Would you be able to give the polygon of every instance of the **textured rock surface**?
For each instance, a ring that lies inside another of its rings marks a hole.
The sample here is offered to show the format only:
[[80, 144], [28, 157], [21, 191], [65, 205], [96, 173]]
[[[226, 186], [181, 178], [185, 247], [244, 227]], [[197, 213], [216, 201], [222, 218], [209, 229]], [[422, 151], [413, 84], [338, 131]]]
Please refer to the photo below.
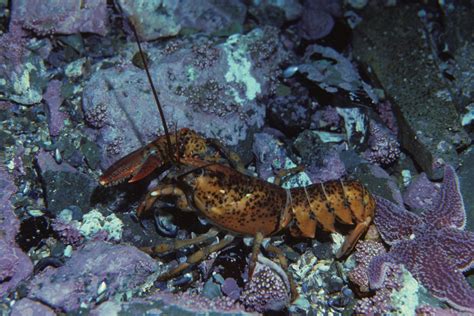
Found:
[[12, 308], [10, 316], [55, 316], [56, 314], [52, 309], [47, 306], [35, 301], [31, 300], [27, 298], [23, 298], [15, 303]]
[[94, 305], [97, 297], [109, 297], [117, 293], [136, 290], [140, 286], [146, 283], [151, 275], [158, 270], [157, 263], [146, 254], [133, 247], [121, 245], [114, 245], [103, 242], [92, 242], [75, 252], [65, 265], [59, 268], [48, 268], [34, 277], [29, 284], [29, 298], [39, 300], [49, 305], [67, 312], [78, 309], [82, 303]]
[[[386, 8], [381, 12], [366, 17], [355, 33], [354, 42], [355, 55], [363, 62], [369, 65], [382, 84], [387, 93], [391, 97], [400, 126], [402, 146], [406, 149], [429, 176], [433, 176], [433, 169], [437, 159], [441, 158], [450, 163], [455, 164], [458, 160], [456, 149], [469, 143], [467, 135], [460, 125], [459, 117], [452, 102], [440, 97], [438, 93], [447, 87], [444, 81], [437, 75], [439, 71], [435, 64], [430, 60], [431, 50], [423, 37], [422, 30], [423, 26], [418, 18], [417, 13], [420, 8], [416, 5], [402, 5], [392, 8]], [[388, 31], [382, 33], [378, 30], [382, 28]]]
[[13, 19], [20, 22], [24, 27], [32, 30], [41, 35], [54, 33], [65, 34], [70, 34], [78, 32], [84, 32], [95, 33], [105, 35], [107, 31], [107, 6], [105, 0], [87, 0], [80, 2], [73, 0], [56, 0], [50, 1], [32, 0], [19, 0], [13, 2], [12, 13]]
[[30, 259], [15, 243], [15, 236], [19, 229], [19, 222], [13, 210], [13, 206], [10, 201], [11, 196], [15, 193], [17, 189], [12, 178], [4, 168], [3, 166], [0, 166], [0, 188], [2, 188], [0, 192], [0, 298], [7, 294], [13, 289], [23, 280], [29, 276], [33, 270], [33, 266]]
[[[158, 51], [153, 51], [152, 56], [158, 56], [159, 61], [153, 62], [150, 69], [169, 125], [190, 128], [202, 133], [207, 137], [218, 138], [225, 144], [236, 147], [239, 151], [248, 155], [251, 137], [249, 133], [253, 127], [262, 127], [265, 114], [265, 108], [257, 103], [257, 98], [271, 93], [271, 83], [267, 78], [274, 76], [278, 64], [285, 56], [278, 43], [277, 34], [271, 29], [257, 29], [245, 35], [233, 35], [224, 43], [216, 46], [209, 44], [204, 50], [184, 48], [164, 57]], [[158, 111], [151, 95], [144, 71], [135, 67], [131, 63], [96, 72], [84, 88], [83, 105], [86, 119], [101, 149], [102, 167], [106, 167], [123, 155], [150, 141], [162, 131]], [[273, 63], [266, 63], [270, 57]]]
[[17, 23], [10, 22], [10, 32], [0, 36], [0, 93], [5, 96], [7, 100], [23, 104], [29, 104], [39, 103], [42, 99], [43, 88], [46, 84], [46, 68], [42, 59], [39, 55], [27, 48], [27, 43], [26, 34]]
[[124, 13], [134, 21], [138, 33], [143, 40], [150, 40], [177, 35], [181, 31], [201, 31], [210, 34], [219, 32], [223, 32], [232, 28], [239, 28], [244, 21], [246, 12], [246, 6], [240, 1], [227, 0], [223, 1], [209, 0], [198, 0], [194, 1], [176, 0], [170, 0], [138, 1], [120, 0], [118, 2]]

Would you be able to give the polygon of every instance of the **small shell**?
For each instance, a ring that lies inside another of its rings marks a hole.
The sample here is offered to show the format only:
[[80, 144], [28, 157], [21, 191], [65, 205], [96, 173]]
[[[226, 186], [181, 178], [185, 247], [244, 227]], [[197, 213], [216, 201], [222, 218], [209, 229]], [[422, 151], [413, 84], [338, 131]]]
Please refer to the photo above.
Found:
[[61, 164], [63, 160], [62, 157], [60, 150], [57, 148], [56, 147], [54, 154], [54, 158], [57, 164]]
[[99, 286], [97, 292], [98, 295], [102, 294], [104, 291], [105, 293], [105, 291], [107, 287], [106, 283], [103, 280]]
[[283, 72], [283, 77], [285, 78], [289, 78], [293, 76], [299, 69], [299, 67], [295, 65], [294, 65], [286, 68]]

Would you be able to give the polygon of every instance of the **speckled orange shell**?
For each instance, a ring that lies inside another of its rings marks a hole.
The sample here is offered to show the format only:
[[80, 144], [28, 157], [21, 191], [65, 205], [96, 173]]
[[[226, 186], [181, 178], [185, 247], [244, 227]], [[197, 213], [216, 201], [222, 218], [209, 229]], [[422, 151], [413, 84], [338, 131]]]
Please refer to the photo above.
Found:
[[289, 224], [291, 216], [289, 211], [287, 191], [280, 187], [253, 177], [242, 174], [229, 167], [221, 165], [212, 165], [202, 169], [202, 175], [192, 179], [194, 188], [193, 195], [193, 202], [202, 214], [218, 226], [226, 230], [239, 234], [253, 236], [258, 232], [263, 233], [266, 237], [276, 233]]
[[367, 217], [373, 218], [375, 207], [375, 201], [371, 195], [360, 182], [353, 180], [347, 181], [338, 180], [315, 184], [305, 187], [295, 188], [291, 190], [292, 202], [292, 211], [294, 215], [296, 223], [296, 227], [300, 230], [300, 234], [305, 237], [314, 238], [315, 236], [317, 227], [320, 226], [324, 231], [335, 232], [335, 220], [345, 224], [356, 224], [365, 221]]
[[[126, 180], [131, 183], [143, 179], [154, 171], [166, 164], [171, 162], [166, 137], [160, 136], [147, 145], [127, 155], [116, 162], [108, 169], [104, 173], [99, 179], [100, 184], [105, 186], [117, 184]], [[187, 128], [183, 128], [170, 135], [170, 139], [173, 152], [172, 154], [175, 160], [185, 159], [189, 157], [198, 157], [203, 160], [210, 162], [216, 162], [222, 160], [220, 153], [209, 143], [209, 141], [194, 131]]]
[[293, 235], [314, 238], [319, 225], [324, 231], [335, 232], [335, 220], [345, 224], [356, 224], [365, 221], [368, 217], [373, 218], [375, 203], [374, 199], [361, 183], [355, 180], [347, 181], [333, 181], [287, 190], [257, 178], [245, 175], [227, 166], [215, 164], [211, 165], [198, 160], [186, 160], [187, 164], [202, 168], [195, 174], [187, 176], [185, 180], [192, 189], [192, 199], [195, 206], [201, 213], [216, 225], [226, 230], [244, 235], [254, 236], [258, 232], [262, 232], [266, 237], [279, 232], [287, 226], [291, 226]]

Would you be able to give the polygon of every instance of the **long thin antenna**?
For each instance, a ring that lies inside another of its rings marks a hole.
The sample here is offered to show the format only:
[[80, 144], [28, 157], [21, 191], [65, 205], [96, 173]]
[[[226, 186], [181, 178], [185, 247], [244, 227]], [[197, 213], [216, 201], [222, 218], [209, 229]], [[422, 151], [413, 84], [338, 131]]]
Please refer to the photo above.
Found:
[[174, 161], [174, 157], [172, 147], [170, 136], [166, 122], [163, 109], [159, 101], [158, 94], [153, 83], [149, 70], [145, 56], [142, 50], [139, 38], [133, 22], [129, 20], [129, 24], [135, 36], [141, 58], [147, 75], [149, 83], [151, 87], [154, 98], [159, 111], [162, 123], [166, 137], [168, 150], [171, 160]]

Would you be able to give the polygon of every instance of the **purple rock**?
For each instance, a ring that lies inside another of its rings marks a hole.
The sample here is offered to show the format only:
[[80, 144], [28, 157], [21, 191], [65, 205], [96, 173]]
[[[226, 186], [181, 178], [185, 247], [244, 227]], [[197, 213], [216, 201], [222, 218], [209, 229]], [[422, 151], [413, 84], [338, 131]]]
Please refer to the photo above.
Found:
[[44, 101], [45, 100], [48, 107], [48, 117], [49, 131], [51, 136], [58, 136], [64, 125], [64, 121], [67, 117], [64, 112], [60, 111], [60, 107], [63, 101], [61, 94], [61, 89], [62, 83], [58, 80], [53, 80], [48, 83], [47, 89], [43, 96]]
[[39, 300], [53, 307], [69, 312], [79, 308], [81, 303], [94, 305], [95, 300], [100, 296], [109, 297], [117, 293], [133, 290], [147, 282], [150, 276], [157, 271], [157, 263], [146, 254], [134, 247], [122, 245], [114, 245], [103, 242], [92, 242], [75, 252], [66, 264], [58, 269], [49, 267], [33, 278], [28, 286], [29, 290], [28, 298]]
[[[249, 154], [251, 136], [249, 132], [252, 127], [262, 127], [266, 109], [256, 101], [258, 97], [270, 94], [272, 89], [269, 78], [275, 73], [278, 62], [285, 54], [278, 41], [278, 35], [270, 30], [261, 30], [257, 29], [245, 35], [234, 35], [225, 43], [210, 47], [205, 53], [211, 56], [203, 56], [201, 51], [195, 51], [191, 48], [183, 48], [165, 56], [163, 51], [149, 49], [150, 56], [155, 56], [160, 61], [151, 64], [151, 71], [169, 125], [190, 128], [202, 133], [206, 137], [217, 138], [229, 146], [234, 146], [243, 153]], [[158, 134], [162, 134], [161, 124], [157, 108], [152, 97], [144, 71], [128, 63], [96, 72], [85, 86], [83, 98], [83, 108], [87, 122], [90, 127], [89, 132], [100, 148], [102, 167], [105, 168], [122, 156], [153, 140]], [[239, 71], [249, 71], [244, 77]], [[204, 70], [200, 68], [203, 62], [207, 66]], [[253, 63], [259, 63], [259, 67], [254, 66]]]
[[403, 200], [409, 207], [413, 209], [432, 208], [436, 203], [439, 197], [440, 187], [434, 183], [430, 181], [425, 173], [421, 173], [420, 175], [413, 179], [403, 194]]
[[184, 292], [172, 293], [165, 291], [157, 291], [146, 297], [134, 298], [125, 302], [120, 302], [111, 299], [101, 304], [91, 311], [91, 316], [104, 316], [120, 314], [127, 315], [135, 315], [138, 313], [142, 315], [206, 315], [210, 314], [215, 315], [248, 315], [245, 311], [243, 306], [232, 299], [222, 296], [214, 299], [210, 299], [202, 295], [190, 291]]
[[20, 22], [23, 27], [33, 30], [39, 35], [54, 34], [71, 34], [81, 32], [105, 35], [108, 29], [107, 26], [108, 21], [107, 10], [107, 4], [105, 0], [86, 0], [82, 1], [68, 0], [45, 1], [37, 0], [19, 0], [12, 2], [12, 21]]
[[330, 33], [335, 23], [334, 16], [339, 16], [341, 13], [341, 5], [339, 1], [317, 0], [313, 0], [309, 1], [305, 1], [304, 5], [303, 16], [298, 26], [299, 26], [300, 35], [307, 40], [316, 40], [324, 37]]
[[324, 181], [339, 179], [345, 174], [346, 170], [344, 163], [340, 158], [341, 145], [322, 141], [317, 131], [307, 130], [300, 133], [294, 143], [294, 147], [298, 151], [307, 172], [312, 182], [326, 182]]
[[7, 243], [4, 239], [0, 239], [0, 298], [7, 294], [17, 286], [20, 282], [28, 277], [33, 272], [33, 266], [29, 257], [25, 254], [15, 244]]
[[35, 301], [31, 300], [27, 298], [23, 298], [15, 303], [12, 308], [10, 316], [55, 316], [56, 314], [52, 309], [47, 306]]
[[242, 290], [238, 285], [235, 279], [233, 278], [226, 278], [223, 283], [221, 289], [224, 294], [229, 297], [235, 300], [239, 300], [240, 294]]
[[29, 105], [39, 103], [42, 99], [42, 93], [46, 77], [46, 70], [42, 58], [27, 48], [27, 34], [18, 23], [12, 20], [10, 23], [9, 32], [0, 36], [0, 74], [0, 78], [4, 79], [5, 83], [2, 83], [2, 95], [8, 100], [18, 103]]
[[337, 150], [332, 149], [323, 155], [321, 165], [317, 165], [313, 164], [307, 170], [310, 178], [313, 183], [320, 182], [324, 182], [332, 180], [340, 179], [345, 175], [346, 171], [345, 165], [341, 159]]
[[2, 188], [0, 191], [0, 239], [4, 240], [9, 243], [13, 243], [16, 235], [19, 229], [19, 221], [16, 216], [13, 210], [13, 207], [10, 201], [11, 196], [18, 190], [14, 183], [12, 178], [3, 166], [0, 166], [0, 188]]
[[77, 170], [66, 162], [62, 162], [61, 164], [56, 163], [56, 162], [51, 154], [52, 153], [45, 152], [44, 150], [40, 150], [37, 154], [36, 156], [36, 160], [40, 170], [41, 174], [43, 174], [47, 172], [47, 171], [60, 172], [77, 172]]
[[286, 149], [282, 146], [282, 142], [278, 138], [273, 135], [267, 132], [263, 132], [254, 134], [253, 151], [256, 157], [256, 166], [259, 177], [266, 180], [271, 177], [276, 175], [274, 173], [280, 169], [284, 168], [287, 157]]
[[19, 228], [19, 222], [14, 213], [10, 198], [17, 189], [11, 177], [4, 168], [0, 165], [0, 186], [2, 189], [0, 192], [0, 297], [1, 297], [13, 290], [19, 283], [30, 275], [33, 269], [33, 266], [29, 257], [22, 252], [15, 244], [15, 237]]
[[178, 34], [182, 29], [190, 29], [203, 32], [210, 34], [243, 24], [246, 14], [246, 7], [241, 1], [231, 0], [222, 0], [218, 1], [204, 0], [187, 1], [183, 0], [178, 1], [174, 0], [170, 1], [148, 1], [142, 2], [126, 0], [119, 0], [118, 2], [124, 13], [133, 20], [139, 36], [144, 40], [153, 40], [158, 38], [174, 36]]

